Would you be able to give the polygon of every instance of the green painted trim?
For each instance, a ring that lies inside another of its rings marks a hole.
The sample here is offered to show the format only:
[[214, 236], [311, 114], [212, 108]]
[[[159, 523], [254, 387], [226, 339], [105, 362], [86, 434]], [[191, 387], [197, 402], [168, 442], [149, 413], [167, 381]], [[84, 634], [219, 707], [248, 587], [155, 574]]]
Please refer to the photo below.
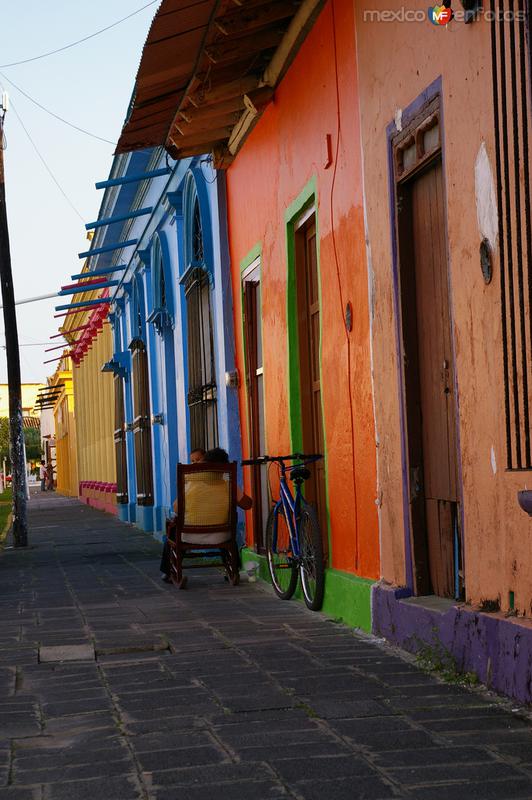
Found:
[[355, 575], [331, 568], [326, 571], [326, 589], [322, 612], [353, 627], [359, 628], [371, 634], [371, 591], [375, 582]]
[[248, 253], [240, 263], [240, 271], [241, 275], [256, 259], [262, 256], [262, 242], [258, 242]]
[[[297, 325], [297, 292], [295, 264], [295, 223], [305, 208], [313, 202], [316, 206], [316, 241], [319, 241], [318, 231], [317, 196], [317, 180], [315, 174], [300, 193], [285, 211], [287, 262], [287, 313], [288, 353], [288, 386], [291, 452], [302, 450], [301, 399], [300, 384], [299, 341]], [[318, 271], [319, 269], [319, 251], [318, 253]]]
[[[323, 387], [322, 358], [323, 328], [321, 277], [321, 268], [317, 179], [314, 174], [296, 199], [289, 206], [285, 212], [287, 259], [287, 318], [288, 340], [288, 388], [291, 448], [293, 453], [303, 449], [301, 416], [301, 402], [298, 328], [297, 323], [297, 296], [295, 254], [295, 225], [305, 208], [313, 204], [315, 208], [316, 239], [319, 301], [320, 305], [320, 350], [319, 354], [320, 372], [320, 380]], [[323, 392], [321, 392], [321, 404], [324, 441], [325, 483], [328, 552], [329, 564], [332, 559], [332, 537], [329, 502], [329, 481], [327, 435], [323, 399]]]
[[[322, 612], [335, 620], [370, 633], [371, 629], [371, 593], [374, 581], [331, 568], [326, 570], [325, 597]], [[265, 556], [258, 555], [255, 551], [246, 547], [242, 551], [242, 560], [245, 565], [247, 561], [258, 563], [257, 576], [262, 580], [270, 583], [269, 573]], [[302, 602], [300, 583], [294, 597]]]

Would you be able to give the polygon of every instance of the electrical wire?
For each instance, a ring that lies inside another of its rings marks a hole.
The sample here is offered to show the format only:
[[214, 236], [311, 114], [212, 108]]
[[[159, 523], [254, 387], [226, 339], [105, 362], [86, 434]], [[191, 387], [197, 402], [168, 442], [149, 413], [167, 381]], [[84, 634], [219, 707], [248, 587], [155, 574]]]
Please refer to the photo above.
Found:
[[5, 75], [0, 72], [0, 77], [7, 82], [31, 102], [39, 108], [57, 120], [82, 133], [97, 140], [116, 146], [116, 142], [110, 140], [95, 134], [70, 122], [46, 107], [37, 101]]
[[341, 316], [346, 337], [347, 351], [347, 373], [350, 414], [352, 461], [352, 473], [355, 527], [355, 569], [358, 570], [360, 558], [359, 547], [359, 528], [356, 477], [356, 458], [355, 447], [356, 441], [354, 423], [354, 404], [352, 390], [351, 339], [345, 323], [345, 309], [335, 231], [334, 198], [334, 191], [336, 182], [341, 133], [341, 122], [340, 99], [338, 65], [336, 32], [336, 22], [334, 0], [331, 0], [332, 28], [336, 90], [337, 120], [337, 134], [334, 167], [330, 195], [330, 213], [333, 251], [335, 260], [337, 281], [341, 310]]
[[18, 61], [0, 65], [0, 69], [11, 67], [36, 61], [64, 51], [70, 49], [95, 37], [117, 26], [127, 20], [138, 14], [147, 8], [159, 2], [159, 0], [151, 0], [151, 1], [128, 15], [109, 25], [97, 31], [71, 43], [51, 51], [46, 52], [36, 56]]
[[84, 225], [84, 218], [70, 199], [54, 175], [38, 148], [22, 120], [13, 103], [10, 104], [21, 126], [40, 160], [61, 193], [69, 205], [82, 222]]

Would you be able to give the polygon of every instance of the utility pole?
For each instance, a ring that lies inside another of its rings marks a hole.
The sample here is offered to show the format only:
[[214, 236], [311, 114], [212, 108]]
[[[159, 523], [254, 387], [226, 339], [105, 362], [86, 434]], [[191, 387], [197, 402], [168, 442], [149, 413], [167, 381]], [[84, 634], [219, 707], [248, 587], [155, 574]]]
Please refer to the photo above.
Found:
[[8, 106], [7, 93], [3, 94], [0, 109], [0, 276], [5, 332], [9, 396], [10, 436], [10, 452], [12, 468], [13, 516], [13, 538], [15, 547], [24, 547], [28, 545], [27, 528], [26, 470], [24, 455], [24, 446], [19, 348], [10, 252], [5, 189], [4, 162], [4, 121]]

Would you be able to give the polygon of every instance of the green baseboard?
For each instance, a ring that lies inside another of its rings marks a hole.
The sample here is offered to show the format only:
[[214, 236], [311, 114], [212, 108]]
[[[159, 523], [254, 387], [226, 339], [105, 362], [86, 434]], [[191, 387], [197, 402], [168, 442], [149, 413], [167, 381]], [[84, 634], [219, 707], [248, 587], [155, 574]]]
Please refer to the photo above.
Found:
[[[371, 591], [374, 581], [334, 569], [330, 568], [326, 570], [325, 593], [322, 612], [333, 619], [371, 633]], [[270, 583], [270, 579], [266, 559], [251, 549], [246, 547], [242, 551], [242, 561], [244, 565], [248, 562], [255, 562], [258, 566], [257, 575], [260, 579]], [[299, 585], [294, 598], [303, 601]]]

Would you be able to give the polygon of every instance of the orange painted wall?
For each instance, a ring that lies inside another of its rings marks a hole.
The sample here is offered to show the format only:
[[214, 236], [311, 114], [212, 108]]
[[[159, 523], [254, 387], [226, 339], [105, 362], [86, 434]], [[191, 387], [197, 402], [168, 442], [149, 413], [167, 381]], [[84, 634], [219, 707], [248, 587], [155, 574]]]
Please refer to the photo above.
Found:
[[[370, 339], [356, 66], [354, 15], [352, 0], [336, 0], [326, 5], [259, 122], [227, 172], [228, 211], [238, 369], [245, 375], [242, 334], [240, 263], [258, 242], [262, 247], [262, 301], [267, 445], [270, 453], [290, 451], [287, 339], [287, 268], [285, 211], [314, 175], [317, 181], [322, 303], [322, 391], [328, 460], [329, 504], [331, 519], [331, 566], [371, 578], [379, 577], [379, 553], [376, 496], [376, 456], [370, 362]], [[240, 397], [244, 458], [248, 453], [245, 382], [241, 382]], [[354, 321], [349, 350], [344, 325], [345, 302], [353, 303]], [[327, 133], [332, 137], [333, 165], [325, 169]], [[348, 357], [351, 369], [351, 386], [348, 379]], [[351, 418], [355, 444], [352, 448]]]
[[482, 238], [477, 215], [478, 198], [475, 186], [475, 163], [483, 146], [496, 179], [491, 61], [490, 24], [484, 17], [469, 25], [453, 20], [448, 29], [432, 26], [428, 21], [384, 23], [365, 21], [366, 11], [402, 10], [402, 0], [379, 0], [357, 4], [357, 39], [366, 197], [367, 221], [372, 256], [370, 270], [376, 300], [373, 339], [376, 423], [380, 443], [378, 464], [379, 492], [382, 496], [381, 521], [382, 575], [389, 583], [405, 584], [405, 573], [400, 418], [393, 290], [386, 128], [422, 91], [441, 75], [444, 136], [444, 175], [446, 191], [450, 295], [453, 319], [459, 408], [460, 451], [463, 491], [466, 597], [474, 604], [485, 598], [500, 598], [503, 611], [509, 609], [509, 591], [515, 592], [515, 607], [530, 614], [532, 594], [532, 554], [531, 521], [517, 506], [517, 491], [532, 483], [531, 474], [505, 471], [505, 429], [500, 298], [500, 270], [498, 245], [494, 253], [494, 279], [488, 287], [484, 284], [479, 263], [479, 246]]

